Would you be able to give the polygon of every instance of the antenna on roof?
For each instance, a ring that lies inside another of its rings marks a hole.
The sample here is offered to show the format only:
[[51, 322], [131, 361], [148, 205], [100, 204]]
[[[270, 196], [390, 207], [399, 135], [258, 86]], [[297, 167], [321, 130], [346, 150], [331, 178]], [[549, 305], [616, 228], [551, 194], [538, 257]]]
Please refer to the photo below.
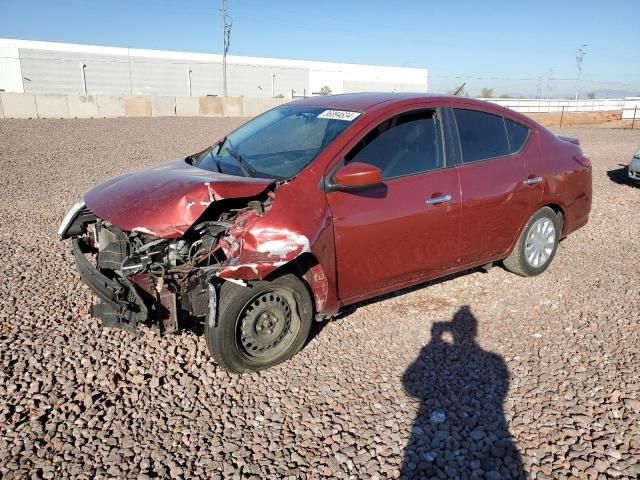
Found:
[[466, 82], [465, 82], [452, 94], [455, 96], [456, 96], [460, 93], [461, 93], [464, 88], [466, 84]]

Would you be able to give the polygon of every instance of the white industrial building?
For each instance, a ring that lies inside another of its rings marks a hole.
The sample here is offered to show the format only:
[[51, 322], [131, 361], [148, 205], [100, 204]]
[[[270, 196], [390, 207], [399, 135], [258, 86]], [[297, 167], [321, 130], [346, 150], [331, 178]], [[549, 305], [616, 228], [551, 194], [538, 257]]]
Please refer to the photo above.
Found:
[[[222, 96], [222, 55], [185, 52], [152, 50], [8, 39], [0, 39], [0, 91], [11, 92], [92, 95], [211, 96]], [[305, 61], [228, 55], [227, 60], [228, 95], [232, 97], [271, 97], [282, 96], [287, 98], [317, 94], [324, 87], [329, 87], [332, 93], [342, 93], [372, 91], [427, 92], [427, 69]]]

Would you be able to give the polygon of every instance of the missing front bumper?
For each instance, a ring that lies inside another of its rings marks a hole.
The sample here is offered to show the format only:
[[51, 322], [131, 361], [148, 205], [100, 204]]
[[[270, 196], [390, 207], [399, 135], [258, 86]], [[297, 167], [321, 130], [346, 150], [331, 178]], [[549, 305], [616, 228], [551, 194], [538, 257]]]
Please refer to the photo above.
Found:
[[124, 278], [111, 279], [99, 271], [84, 255], [83, 246], [77, 238], [72, 238], [72, 250], [78, 270], [83, 280], [98, 297], [100, 302], [92, 306], [91, 311], [92, 316], [99, 318], [105, 327], [117, 327], [136, 333], [137, 324], [148, 319], [148, 309], [130, 281]]

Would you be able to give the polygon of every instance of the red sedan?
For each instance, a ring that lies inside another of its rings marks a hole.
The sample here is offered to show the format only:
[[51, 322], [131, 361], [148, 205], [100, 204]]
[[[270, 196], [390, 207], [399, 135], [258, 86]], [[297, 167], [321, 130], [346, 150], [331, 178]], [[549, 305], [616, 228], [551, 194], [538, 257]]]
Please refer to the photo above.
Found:
[[507, 269], [522, 276], [535, 276], [546, 270], [556, 254], [559, 240], [587, 223], [591, 206], [591, 165], [575, 139], [558, 137], [525, 116], [489, 103], [459, 97], [407, 94], [349, 94], [297, 100], [269, 111], [245, 124], [201, 153], [150, 169], [129, 173], [94, 187], [70, 210], [59, 228], [61, 238], [71, 238], [78, 271], [100, 300], [91, 310], [106, 325], [134, 330], [143, 322], [162, 332], [174, 332], [186, 321], [203, 321], [207, 345], [218, 363], [232, 372], [258, 371], [288, 359], [304, 345], [313, 319], [331, 318], [345, 305], [462, 270], [501, 261]]

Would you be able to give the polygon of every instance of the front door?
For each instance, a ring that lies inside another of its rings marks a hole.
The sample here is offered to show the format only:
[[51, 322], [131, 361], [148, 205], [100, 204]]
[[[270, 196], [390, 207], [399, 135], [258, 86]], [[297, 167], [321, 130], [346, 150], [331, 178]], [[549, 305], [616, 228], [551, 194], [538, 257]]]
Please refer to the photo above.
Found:
[[336, 242], [336, 256], [339, 300], [346, 302], [391, 290], [433, 276], [455, 265], [458, 253], [458, 232], [461, 207], [460, 187], [457, 170], [447, 164], [444, 153], [442, 127], [437, 111], [424, 109], [398, 115], [387, 120], [365, 135], [345, 157], [344, 162], [361, 162], [375, 165], [382, 170], [383, 183], [379, 186], [355, 191], [336, 191], [326, 194], [333, 217]]

